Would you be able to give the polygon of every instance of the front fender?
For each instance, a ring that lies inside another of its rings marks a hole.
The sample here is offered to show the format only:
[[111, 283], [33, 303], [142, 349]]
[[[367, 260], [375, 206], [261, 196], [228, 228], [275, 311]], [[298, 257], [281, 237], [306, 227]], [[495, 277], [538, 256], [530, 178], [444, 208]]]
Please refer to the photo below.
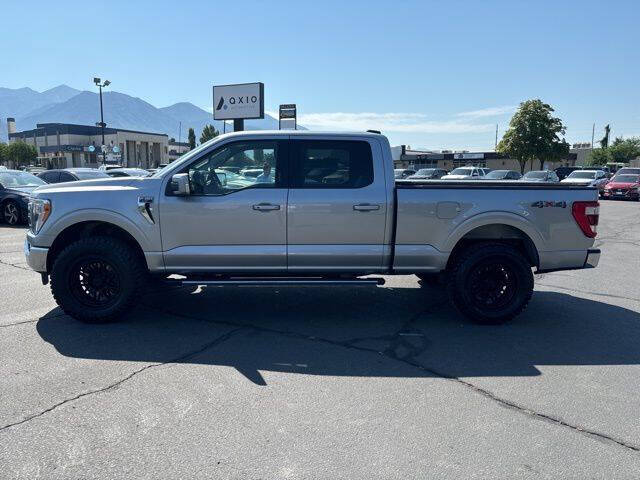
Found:
[[117, 212], [109, 210], [92, 208], [88, 209], [75, 210], [65, 214], [54, 221], [54, 223], [48, 226], [46, 233], [39, 237], [46, 241], [46, 245], [39, 242], [39, 246], [47, 247], [50, 246], [58, 235], [67, 228], [78, 223], [92, 221], [109, 223], [121, 228], [130, 234], [140, 246], [144, 252], [159, 250], [158, 248], [154, 248], [154, 236], [155, 230], [151, 224], [143, 229], [140, 225], [134, 222], [127, 217]]

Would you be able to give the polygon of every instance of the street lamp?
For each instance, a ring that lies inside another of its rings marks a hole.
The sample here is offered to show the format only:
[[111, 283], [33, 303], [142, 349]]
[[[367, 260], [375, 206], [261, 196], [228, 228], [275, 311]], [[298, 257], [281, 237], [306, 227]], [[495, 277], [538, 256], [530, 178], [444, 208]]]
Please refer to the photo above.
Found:
[[[111, 82], [109, 80], [105, 80], [102, 84], [100, 78], [94, 77], [93, 81], [99, 88], [100, 106], [101, 120], [100, 124], [101, 128], [102, 140], [102, 145], [104, 148], [105, 142], [105, 135], [104, 133], [105, 125], [103, 117], [103, 107], [102, 92], [102, 88], [109, 86]], [[103, 154], [103, 164], [104, 162], [104, 152]]]

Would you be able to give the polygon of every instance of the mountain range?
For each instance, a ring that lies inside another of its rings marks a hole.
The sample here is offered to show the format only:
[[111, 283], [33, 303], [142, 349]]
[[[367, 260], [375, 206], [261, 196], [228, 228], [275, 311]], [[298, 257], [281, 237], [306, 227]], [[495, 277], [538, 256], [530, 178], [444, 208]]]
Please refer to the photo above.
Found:
[[[97, 93], [77, 90], [64, 84], [42, 92], [38, 92], [27, 87], [18, 89], [0, 88], [0, 141], [7, 141], [7, 132], [6, 117], [15, 117], [17, 131], [29, 130], [36, 127], [36, 123], [66, 123], [92, 125], [100, 121], [99, 97]], [[181, 102], [166, 107], [158, 108], [139, 98], [116, 92], [103, 92], [104, 118], [108, 127], [128, 129], [149, 132], [165, 133], [171, 137], [186, 141], [189, 128], [194, 128], [197, 140], [205, 125], [211, 124], [219, 131], [223, 131], [223, 122], [213, 120], [211, 113], [188, 102]], [[245, 130], [278, 129], [278, 120], [266, 114], [263, 119], [245, 120]], [[226, 131], [232, 130], [232, 122], [227, 122]]]

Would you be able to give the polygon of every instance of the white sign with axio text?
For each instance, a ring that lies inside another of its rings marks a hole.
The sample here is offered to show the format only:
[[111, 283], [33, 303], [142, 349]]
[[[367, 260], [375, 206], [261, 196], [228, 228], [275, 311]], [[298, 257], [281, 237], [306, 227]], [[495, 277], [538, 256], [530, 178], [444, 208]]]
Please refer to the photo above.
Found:
[[260, 119], [264, 118], [264, 83], [248, 83], [244, 84], [225, 85], [213, 86], [213, 109], [214, 119], [219, 120], [248, 119]]

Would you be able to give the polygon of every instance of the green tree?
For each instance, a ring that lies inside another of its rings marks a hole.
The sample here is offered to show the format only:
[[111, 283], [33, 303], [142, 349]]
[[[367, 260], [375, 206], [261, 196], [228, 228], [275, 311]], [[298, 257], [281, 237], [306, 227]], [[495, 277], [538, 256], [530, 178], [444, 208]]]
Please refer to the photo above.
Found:
[[9, 159], [8, 158], [8, 146], [4, 143], [0, 142], [0, 164], [4, 164], [8, 163]]
[[193, 128], [189, 128], [188, 133], [188, 142], [191, 150], [193, 150], [195, 148], [196, 144], [196, 138], [195, 133]]
[[551, 116], [555, 109], [538, 99], [523, 101], [509, 123], [509, 127], [498, 145], [497, 151], [517, 160], [523, 174], [527, 162], [537, 159], [540, 163], [540, 169], [542, 169], [545, 161], [554, 161], [566, 157], [569, 152], [569, 144], [559, 135], [564, 135], [566, 130], [560, 118]]
[[631, 137], [627, 139], [623, 139], [622, 137], [618, 137], [606, 148], [595, 149], [592, 151], [587, 161], [591, 165], [604, 165], [610, 162], [623, 163], [627, 163], [640, 155], [640, 137]]
[[8, 145], [7, 152], [7, 156], [16, 168], [22, 165], [28, 165], [36, 160], [38, 153], [36, 147], [33, 145], [28, 144], [22, 141], [16, 141]]
[[201, 134], [200, 138], [200, 142], [201, 144], [206, 142], [207, 141], [212, 139], [219, 135], [219, 131], [215, 129], [216, 128], [209, 124], [204, 127]]
[[602, 148], [598, 149], [593, 149], [590, 153], [588, 158], [586, 162], [588, 165], [599, 166], [603, 166], [607, 163], [611, 161], [610, 153], [607, 148]]
[[639, 156], [640, 156], [640, 137], [632, 137], [625, 139], [617, 137], [608, 148], [610, 156], [613, 162], [627, 163]]

